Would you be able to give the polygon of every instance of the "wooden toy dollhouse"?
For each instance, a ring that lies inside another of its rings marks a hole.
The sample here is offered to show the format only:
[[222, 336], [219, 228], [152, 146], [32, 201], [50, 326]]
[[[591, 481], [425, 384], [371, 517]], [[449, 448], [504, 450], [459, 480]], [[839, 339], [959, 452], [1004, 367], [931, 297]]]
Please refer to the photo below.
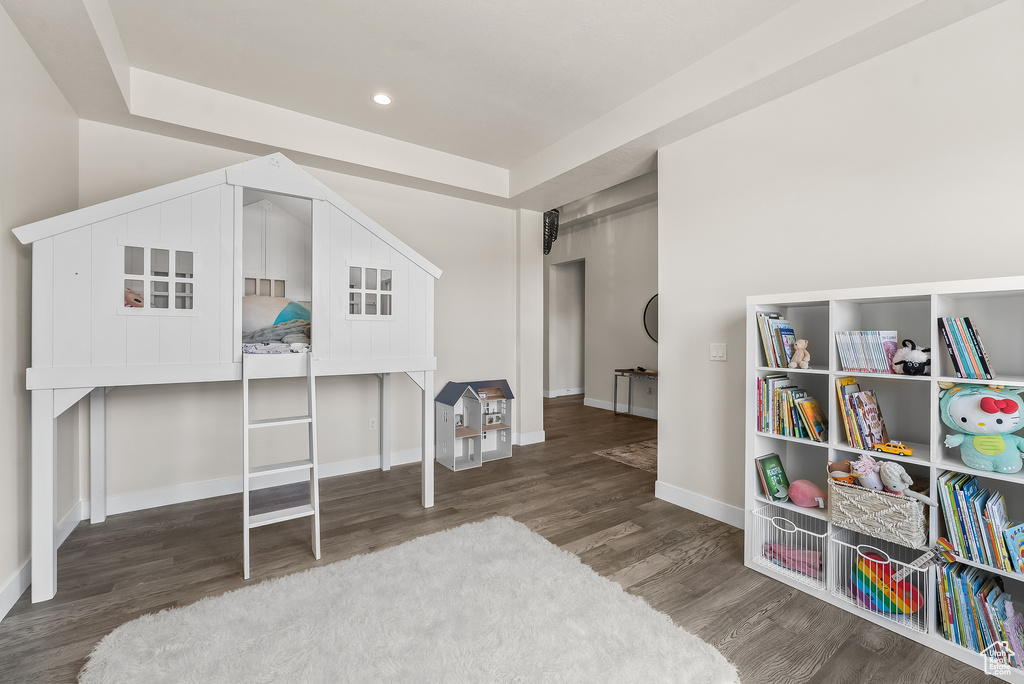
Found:
[[447, 383], [435, 399], [435, 453], [437, 462], [454, 471], [480, 466], [484, 462], [512, 456], [511, 403], [514, 397], [507, 380], [500, 380]]
[[[381, 464], [388, 469], [390, 373], [406, 372], [423, 391], [422, 504], [433, 506], [433, 417], [429, 409], [436, 363], [433, 347], [433, 290], [442, 271], [284, 156], [274, 154], [16, 228], [18, 240], [32, 246], [32, 360], [26, 383], [32, 394], [32, 601], [49, 600], [56, 592], [54, 420], [88, 394], [91, 402], [91, 509], [93, 523], [105, 518], [105, 390], [128, 385], [229, 381], [261, 377], [307, 377], [310, 387], [312, 453], [307, 461], [282, 465], [311, 472], [311, 499], [315, 489], [315, 376], [377, 373], [381, 383]], [[295, 337], [259, 337], [283, 326]], [[314, 551], [318, 554], [318, 509], [314, 516]], [[272, 316], [263, 328], [256, 324], [268, 309]]]

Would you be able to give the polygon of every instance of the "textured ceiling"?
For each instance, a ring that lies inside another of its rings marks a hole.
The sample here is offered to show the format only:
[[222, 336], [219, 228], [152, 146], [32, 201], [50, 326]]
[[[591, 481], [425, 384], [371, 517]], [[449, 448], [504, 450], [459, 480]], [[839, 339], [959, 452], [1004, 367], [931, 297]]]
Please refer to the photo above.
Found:
[[[792, 4], [795, 0], [514, 0], [510, 2], [474, 2], [467, 0], [288, 0], [174, 0], [108, 0], [131, 66], [505, 168], [509, 168], [718, 48]], [[395, 103], [386, 109], [373, 104], [369, 96], [380, 89], [392, 94]]]

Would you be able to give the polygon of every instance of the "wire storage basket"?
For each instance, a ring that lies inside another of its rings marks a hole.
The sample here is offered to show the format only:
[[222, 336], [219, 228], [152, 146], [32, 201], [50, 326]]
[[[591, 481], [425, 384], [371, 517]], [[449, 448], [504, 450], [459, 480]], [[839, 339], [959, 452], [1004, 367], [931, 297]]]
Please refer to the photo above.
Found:
[[826, 585], [825, 557], [828, 522], [769, 504], [753, 512], [753, 562], [817, 589], [824, 589]]
[[927, 569], [913, 567], [909, 563], [921, 554], [911, 548], [842, 529], [834, 529], [830, 541], [830, 576], [833, 595], [867, 611], [919, 632], [927, 633]]
[[831, 478], [828, 483], [829, 506], [831, 520], [834, 525], [906, 546], [917, 548], [927, 548], [927, 521], [924, 503], [914, 498], [837, 482]]

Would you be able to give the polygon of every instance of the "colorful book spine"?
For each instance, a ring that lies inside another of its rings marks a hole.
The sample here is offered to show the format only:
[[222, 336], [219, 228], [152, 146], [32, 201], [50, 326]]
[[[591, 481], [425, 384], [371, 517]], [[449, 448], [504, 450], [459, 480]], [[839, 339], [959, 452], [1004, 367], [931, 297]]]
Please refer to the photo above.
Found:
[[964, 378], [963, 369], [960, 364], [949, 328], [944, 318], [938, 318], [938, 327], [949, 354], [955, 375], [959, 378]]
[[964, 321], [967, 331], [971, 338], [972, 343], [977, 351], [984, 375], [986, 379], [994, 379], [991, 363], [980, 336], [975, 326], [969, 317], [964, 317]]

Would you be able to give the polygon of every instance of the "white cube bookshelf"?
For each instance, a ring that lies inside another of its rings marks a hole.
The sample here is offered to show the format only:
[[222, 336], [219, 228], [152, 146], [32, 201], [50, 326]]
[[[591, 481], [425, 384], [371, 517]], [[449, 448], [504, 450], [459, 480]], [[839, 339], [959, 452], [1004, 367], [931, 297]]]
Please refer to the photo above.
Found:
[[[806, 478], [826, 490], [828, 461], [856, 460], [863, 454], [901, 463], [918, 484], [925, 484], [935, 497], [937, 477], [948, 470], [977, 476], [983, 488], [996, 488], [1005, 496], [1009, 520], [1024, 523], [1024, 471], [1013, 473], [981, 472], [968, 467], [959, 459], [959, 450], [943, 447], [944, 436], [952, 432], [940, 421], [938, 409], [939, 382], [1024, 386], [1024, 277], [1001, 278], [835, 290], [747, 297], [745, 508], [746, 521], [744, 561], [748, 567], [980, 669], [987, 665], [984, 656], [945, 639], [938, 607], [936, 573], [931, 569], [911, 574], [909, 581], [924, 598], [923, 608], [906, 615], [867, 608], [850, 590], [858, 552], [873, 547], [891, 558], [892, 568], [899, 568], [924, 552], [848, 531], [832, 523], [828, 509], [810, 509], [768, 500], [762, 492], [755, 459], [772, 452], [779, 454], [790, 481]], [[785, 372], [793, 384], [808, 391], [828, 413], [829, 437], [825, 443], [762, 432], [757, 422], [757, 377]], [[908, 339], [932, 350], [931, 373], [922, 377], [845, 371], [840, 361], [834, 333], [852, 330], [897, 330], [899, 340]], [[836, 392], [836, 378], [854, 376], [861, 388], [874, 390], [891, 440], [900, 440], [914, 449], [912, 456], [899, 456], [855, 449], [848, 444]], [[968, 316], [977, 324], [996, 375], [994, 381], [957, 379], [936, 320], [948, 316]], [[808, 339], [811, 362], [807, 370], [769, 367], [755, 313], [774, 310], [791, 323], [798, 338]], [[822, 574], [812, 580], [766, 556], [765, 539], [803, 539], [821, 554]], [[1018, 613], [1024, 609], [1024, 575], [959, 560], [1001, 577]], [[947, 534], [941, 508], [929, 508], [927, 528], [929, 544]], [[1016, 669], [996, 676], [1005, 681], [1024, 682], [1024, 670]], [[828, 544], [819, 542], [822, 532], [828, 536]]]

